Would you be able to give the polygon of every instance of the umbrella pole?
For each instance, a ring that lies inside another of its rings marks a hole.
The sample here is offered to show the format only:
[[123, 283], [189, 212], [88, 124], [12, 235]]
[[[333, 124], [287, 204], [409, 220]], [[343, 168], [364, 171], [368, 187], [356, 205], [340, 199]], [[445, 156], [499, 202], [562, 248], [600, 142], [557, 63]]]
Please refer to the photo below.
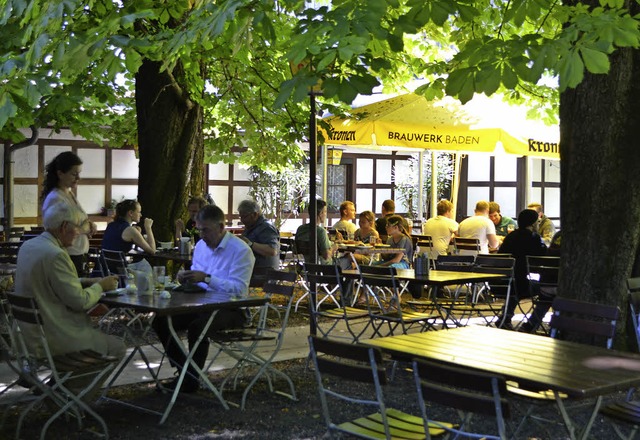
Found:
[[[310, 94], [309, 146], [309, 174], [310, 178], [309, 187], [309, 209], [310, 237], [309, 242], [312, 248], [311, 251], [312, 263], [317, 263], [317, 218], [316, 214], [317, 210], [317, 204], [316, 195], [317, 191], [316, 184], [317, 162], [316, 158], [317, 148], [317, 138], [316, 103], [315, 92], [311, 89]], [[309, 299], [311, 312], [316, 309], [316, 293], [315, 283], [311, 283]], [[315, 336], [317, 328], [314, 313], [310, 313], [310, 334]]]
[[451, 195], [451, 201], [453, 205], [453, 218], [455, 219], [457, 218], [456, 213], [457, 208], [458, 192], [459, 187], [460, 175], [461, 157], [460, 153], [455, 153], [454, 160], [454, 175], [452, 188]]
[[437, 174], [438, 172], [437, 167], [436, 152], [431, 150], [431, 202], [430, 211], [431, 217], [437, 217], [437, 212], [436, 208], [438, 201], [438, 193]]
[[418, 218], [416, 219], [422, 220], [424, 217], [424, 210], [425, 206], [424, 201], [424, 150], [419, 152], [419, 165], [418, 188], [418, 209], [417, 214]]

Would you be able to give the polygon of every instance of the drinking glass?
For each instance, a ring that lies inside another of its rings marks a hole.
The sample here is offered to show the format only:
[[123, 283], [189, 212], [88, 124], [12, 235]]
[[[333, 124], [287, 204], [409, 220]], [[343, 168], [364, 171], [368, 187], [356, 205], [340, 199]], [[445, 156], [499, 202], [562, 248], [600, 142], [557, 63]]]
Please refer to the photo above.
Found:
[[153, 268], [154, 284], [154, 290], [158, 290], [159, 291], [164, 290], [165, 284], [165, 267], [163, 266], [154, 266]]

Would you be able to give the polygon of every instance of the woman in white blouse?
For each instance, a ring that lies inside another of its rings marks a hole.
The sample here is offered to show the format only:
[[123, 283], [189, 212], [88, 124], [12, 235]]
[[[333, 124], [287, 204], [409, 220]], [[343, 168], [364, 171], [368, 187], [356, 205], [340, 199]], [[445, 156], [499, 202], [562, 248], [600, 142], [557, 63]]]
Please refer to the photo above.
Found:
[[75, 218], [81, 219], [81, 232], [70, 246], [66, 248], [75, 266], [79, 276], [84, 276], [90, 237], [96, 232], [96, 225], [88, 220], [88, 216], [79, 203], [75, 194], [82, 169], [82, 159], [72, 152], [62, 152], [45, 166], [45, 177], [41, 196], [43, 201], [42, 212], [44, 213], [49, 207], [62, 202], [76, 212]]

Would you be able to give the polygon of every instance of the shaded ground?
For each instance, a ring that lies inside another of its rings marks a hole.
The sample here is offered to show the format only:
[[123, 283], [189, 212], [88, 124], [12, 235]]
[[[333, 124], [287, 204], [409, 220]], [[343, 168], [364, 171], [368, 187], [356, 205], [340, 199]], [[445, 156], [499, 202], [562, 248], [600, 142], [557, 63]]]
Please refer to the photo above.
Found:
[[[165, 425], [157, 425], [161, 417], [109, 402], [98, 403], [94, 406], [108, 424], [111, 439], [226, 439], [295, 440], [328, 438], [320, 407], [314, 373], [307, 368], [306, 358], [275, 364], [289, 375], [295, 384], [298, 400], [292, 401], [278, 394], [270, 393], [264, 381], [259, 382], [250, 394], [245, 412], [233, 407], [227, 411], [205, 391], [180, 396]], [[400, 367], [395, 379], [384, 391], [388, 406], [419, 415], [414, 382], [410, 372]], [[554, 421], [538, 423], [531, 422], [518, 434], [517, 439], [564, 439], [568, 436], [554, 405], [538, 405], [534, 414]], [[109, 397], [161, 410], [167, 403], [170, 396], [156, 391], [154, 384], [138, 384], [111, 388]], [[91, 439], [96, 437], [88, 431], [77, 432], [75, 422], [62, 419], [49, 428], [47, 439]], [[23, 431], [22, 439], [38, 438], [40, 429], [46, 420], [46, 410], [42, 410], [30, 417]], [[616, 436], [610, 422], [599, 415], [589, 437], [595, 439], [610, 439]], [[0, 439], [13, 438], [19, 412], [18, 408], [11, 408], [7, 414], [5, 425], [0, 430]], [[337, 415], [344, 414], [352, 418], [366, 413], [354, 405], [334, 403], [332, 407]], [[474, 420], [474, 426], [486, 433], [496, 433], [493, 420], [481, 417]], [[290, 326], [308, 325], [308, 316], [303, 305], [297, 313], [291, 314]], [[509, 397], [516, 407], [512, 419], [516, 425], [528, 405], [523, 399]], [[452, 413], [443, 408], [433, 407], [432, 412], [435, 419], [452, 421]], [[578, 426], [586, 425], [587, 411], [583, 409], [570, 413], [576, 417]], [[224, 397], [231, 402], [239, 402], [242, 391], [227, 391]], [[213, 383], [219, 385], [225, 372], [210, 374]], [[276, 381], [276, 389], [285, 390], [283, 381]], [[89, 419], [86, 427], [96, 429], [95, 424]], [[362, 389], [362, 384], [350, 384], [351, 388]], [[610, 398], [624, 399], [624, 392]], [[334, 384], [342, 388], [346, 384]]]
[[[145, 413], [113, 403], [101, 403], [95, 406], [107, 422], [111, 439], [232, 439], [293, 440], [326, 438], [326, 430], [321, 413], [313, 372], [307, 369], [305, 359], [279, 363], [278, 367], [288, 373], [296, 385], [299, 401], [295, 402], [276, 394], [269, 393], [264, 382], [258, 384], [249, 397], [246, 410], [242, 412], [235, 408], [226, 411], [204, 391], [191, 395], [181, 395], [165, 425], [158, 425], [159, 417]], [[418, 414], [413, 378], [407, 370], [400, 369], [394, 381], [385, 390], [388, 406]], [[517, 438], [561, 439], [568, 438], [554, 405], [540, 405], [535, 414], [555, 420], [548, 423], [529, 423], [527, 428]], [[142, 405], [159, 408], [166, 404], [168, 396], [156, 391], [153, 385], [133, 385], [111, 389], [110, 396]], [[56, 422], [50, 429], [47, 438], [58, 439], [87, 439], [96, 437], [85, 431], [80, 433], [75, 431], [75, 423]], [[609, 421], [598, 416], [590, 438], [599, 439], [612, 439], [615, 434]], [[21, 436], [25, 439], [37, 438], [40, 428], [46, 419], [42, 413], [32, 418]], [[11, 438], [17, 417], [14, 409], [0, 434], [0, 438]], [[356, 415], [359, 408], [351, 405], [339, 403], [332, 406], [337, 414]], [[494, 432], [493, 421], [485, 418], [478, 418], [474, 422], [475, 426]], [[452, 420], [452, 414], [444, 409], [433, 407], [432, 412], [439, 420]], [[513, 420], [519, 420], [525, 401], [510, 398], [516, 408]], [[241, 393], [232, 391], [224, 395], [230, 401], [238, 401]], [[583, 409], [578, 412], [578, 426], [586, 423], [586, 413]], [[220, 382], [221, 374], [211, 375], [214, 384]], [[276, 382], [282, 388], [282, 382]], [[624, 398], [621, 393], [617, 398]]]

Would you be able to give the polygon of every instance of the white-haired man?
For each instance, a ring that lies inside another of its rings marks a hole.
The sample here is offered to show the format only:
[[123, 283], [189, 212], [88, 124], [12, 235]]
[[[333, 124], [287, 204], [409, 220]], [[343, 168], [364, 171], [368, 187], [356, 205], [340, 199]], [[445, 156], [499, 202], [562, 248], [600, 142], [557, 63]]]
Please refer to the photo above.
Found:
[[[117, 276], [111, 276], [99, 279], [95, 278], [79, 279], [73, 263], [66, 249], [80, 233], [89, 233], [89, 224], [78, 216], [77, 211], [71, 210], [66, 204], [54, 204], [43, 213], [44, 233], [22, 244], [18, 254], [15, 287], [16, 294], [35, 298], [42, 314], [47, 341], [54, 356], [71, 351], [91, 350], [110, 356], [123, 357], [126, 352], [125, 346], [121, 338], [105, 334], [95, 327], [86, 312], [96, 305], [104, 292], [115, 289], [118, 282]], [[27, 329], [26, 335], [27, 341], [35, 344], [38, 339]]]
[[[254, 272], [256, 268], [267, 268], [278, 269], [280, 264], [279, 251], [279, 232], [277, 228], [266, 220], [262, 213], [259, 205], [254, 200], [242, 200], [238, 207], [238, 212], [245, 229], [240, 238], [248, 244], [254, 255], [255, 259]], [[249, 286], [262, 286], [266, 280], [263, 274], [258, 273], [254, 273]]]

